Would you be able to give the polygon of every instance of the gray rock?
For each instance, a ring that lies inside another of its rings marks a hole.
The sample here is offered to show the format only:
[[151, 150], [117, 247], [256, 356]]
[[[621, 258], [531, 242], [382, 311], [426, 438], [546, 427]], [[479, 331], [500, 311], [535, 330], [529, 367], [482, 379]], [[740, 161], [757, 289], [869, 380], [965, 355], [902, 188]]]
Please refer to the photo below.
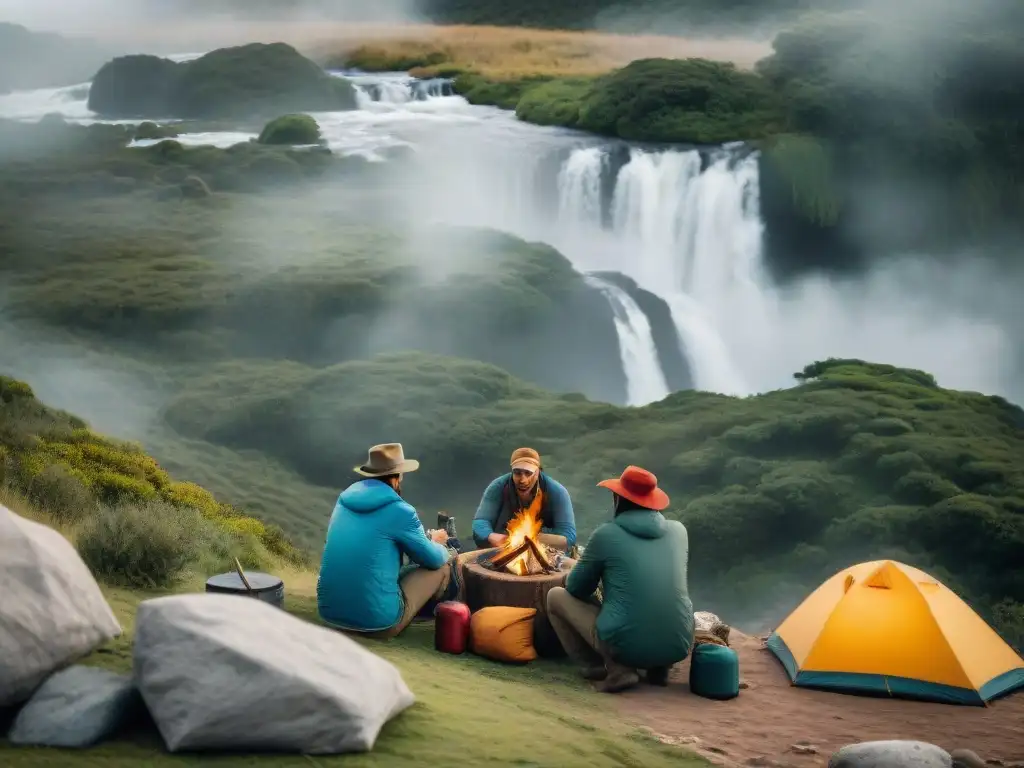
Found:
[[974, 751], [967, 749], [957, 749], [950, 752], [953, 762], [954, 768], [985, 768], [986, 765], [999, 766], [1003, 765], [1002, 761], [995, 759], [985, 761]]
[[47, 679], [20, 710], [11, 727], [8, 738], [12, 744], [73, 748], [90, 746], [114, 734], [124, 724], [138, 713], [143, 705], [130, 677], [101, 669], [81, 666], [72, 666], [58, 672]]
[[937, 746], [919, 741], [889, 740], [885, 741], [866, 742], [844, 746], [832, 756], [829, 762], [829, 768], [952, 768], [952, 759], [949, 753]]

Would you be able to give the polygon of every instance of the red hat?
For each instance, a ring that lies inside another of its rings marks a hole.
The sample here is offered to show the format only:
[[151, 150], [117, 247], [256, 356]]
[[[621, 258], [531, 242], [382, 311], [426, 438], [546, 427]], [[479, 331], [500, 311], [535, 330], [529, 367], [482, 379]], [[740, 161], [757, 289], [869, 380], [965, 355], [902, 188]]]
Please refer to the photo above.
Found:
[[598, 486], [608, 488], [620, 496], [648, 509], [659, 511], [663, 510], [671, 503], [667, 494], [657, 487], [657, 477], [652, 473], [637, 466], [629, 466], [623, 472], [619, 479], [610, 479], [600, 482]]

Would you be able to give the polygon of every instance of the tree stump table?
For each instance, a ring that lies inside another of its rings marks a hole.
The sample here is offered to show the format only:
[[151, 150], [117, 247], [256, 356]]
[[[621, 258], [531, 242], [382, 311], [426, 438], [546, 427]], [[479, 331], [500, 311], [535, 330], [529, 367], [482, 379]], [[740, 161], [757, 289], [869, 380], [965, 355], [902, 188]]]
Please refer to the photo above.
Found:
[[485, 550], [474, 554], [463, 566], [463, 574], [466, 602], [472, 612], [488, 606], [501, 606], [535, 608], [537, 612], [534, 622], [534, 645], [539, 655], [548, 657], [564, 655], [564, 651], [548, 619], [546, 609], [546, 597], [551, 588], [564, 586], [569, 572], [575, 564], [575, 560], [564, 559], [561, 570], [555, 572], [522, 576], [503, 571], [491, 570], [478, 562], [479, 557], [488, 554], [494, 550]]

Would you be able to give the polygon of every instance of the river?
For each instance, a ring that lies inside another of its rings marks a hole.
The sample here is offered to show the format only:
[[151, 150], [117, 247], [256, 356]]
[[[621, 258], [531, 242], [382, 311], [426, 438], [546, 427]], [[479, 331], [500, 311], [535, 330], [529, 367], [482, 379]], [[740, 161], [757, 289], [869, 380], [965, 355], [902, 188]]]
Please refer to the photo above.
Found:
[[[425, 221], [492, 227], [554, 246], [582, 273], [620, 271], [668, 303], [698, 389], [742, 396], [793, 385], [792, 373], [812, 361], [829, 357], [856, 357], [928, 370], [945, 386], [1014, 396], [1013, 367], [1019, 344], [1005, 327], [963, 298], [964, 276], [908, 257], [856, 279], [806, 278], [783, 288], [772, 282], [763, 258], [757, 155], [741, 144], [706, 149], [644, 146], [520, 122], [508, 111], [468, 104], [443, 81], [418, 82], [403, 74], [334, 73], [351, 78], [359, 90], [359, 110], [314, 114], [332, 151], [384, 163], [395, 148], [412, 150], [413, 159], [394, 204]], [[648, 320], [627, 293], [595, 276], [588, 279], [607, 296], [615, 315], [631, 405], [643, 405], [669, 394]], [[32, 121], [54, 111], [75, 122], [97, 122], [86, 106], [87, 85], [0, 95], [0, 116]], [[254, 138], [251, 132], [182, 134], [181, 143], [227, 146]], [[200, 54], [174, 56], [182, 61]]]

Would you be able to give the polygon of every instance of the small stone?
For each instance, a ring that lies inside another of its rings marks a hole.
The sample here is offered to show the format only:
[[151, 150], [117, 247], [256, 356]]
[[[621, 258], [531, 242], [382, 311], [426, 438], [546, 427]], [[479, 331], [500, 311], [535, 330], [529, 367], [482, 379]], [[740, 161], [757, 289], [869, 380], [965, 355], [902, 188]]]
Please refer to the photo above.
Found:
[[739, 683], [739, 689], [744, 690], [748, 689], [751, 685], [746, 681], [744, 680]]
[[829, 768], [952, 768], [953, 762], [950, 754], [936, 745], [918, 741], [898, 740], [864, 742], [845, 746], [833, 754], [828, 764]]
[[984, 768], [986, 761], [982, 760], [974, 751], [967, 749], [958, 749], [950, 752], [954, 768]]
[[813, 755], [818, 753], [817, 747], [813, 745], [802, 743], [791, 745], [790, 750], [796, 754], [807, 755]]

